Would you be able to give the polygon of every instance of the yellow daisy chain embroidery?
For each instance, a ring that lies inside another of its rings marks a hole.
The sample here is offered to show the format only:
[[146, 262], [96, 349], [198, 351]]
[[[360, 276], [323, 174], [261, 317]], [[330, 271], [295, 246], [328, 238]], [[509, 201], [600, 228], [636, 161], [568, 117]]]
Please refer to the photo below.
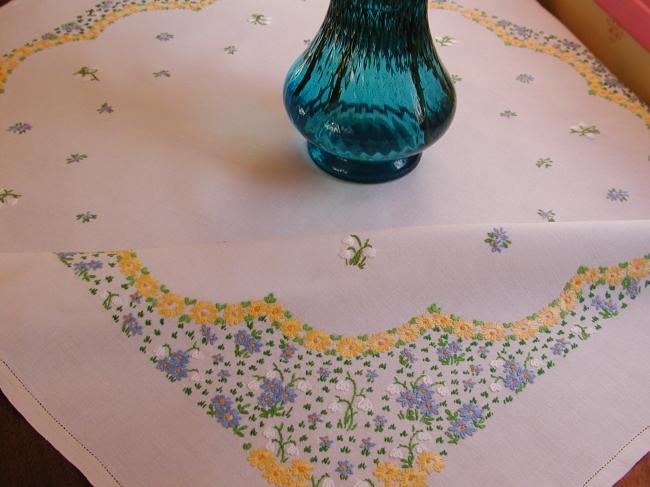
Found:
[[168, 317], [179, 316], [183, 312], [184, 306], [184, 299], [180, 296], [171, 293], [167, 293], [162, 295], [162, 297], [158, 299], [156, 306], [159, 312], [163, 316]]
[[214, 322], [217, 317], [217, 311], [216, 307], [213, 303], [205, 301], [200, 301], [195, 303], [191, 309], [189, 315], [191, 320], [193, 320], [197, 324], [209, 324]]

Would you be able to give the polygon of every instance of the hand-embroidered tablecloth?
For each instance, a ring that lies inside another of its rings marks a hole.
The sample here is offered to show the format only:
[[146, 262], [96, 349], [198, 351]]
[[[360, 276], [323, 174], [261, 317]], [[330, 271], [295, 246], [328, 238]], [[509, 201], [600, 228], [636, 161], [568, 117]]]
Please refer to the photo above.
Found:
[[453, 126], [410, 176], [387, 185], [359, 186], [329, 178], [308, 162], [302, 140], [283, 115], [281, 88], [286, 69], [317, 31], [327, 0], [76, 0], [59, 4], [14, 0], [0, 14], [0, 176], [0, 387], [27, 419], [97, 485], [423, 486], [427, 485], [610, 486], [650, 449], [650, 303], [646, 289], [650, 284], [650, 110], [612, 76], [563, 26], [531, 0], [438, 0], [430, 2], [430, 20], [436, 48], [454, 79], [460, 103]]

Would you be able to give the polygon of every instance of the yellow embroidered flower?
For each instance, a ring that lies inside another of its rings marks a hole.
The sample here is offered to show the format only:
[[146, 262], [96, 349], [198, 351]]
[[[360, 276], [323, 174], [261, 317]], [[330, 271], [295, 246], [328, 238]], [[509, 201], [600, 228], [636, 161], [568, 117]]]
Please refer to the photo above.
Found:
[[400, 473], [399, 484], [400, 487], [427, 487], [426, 478], [426, 474], [422, 471], [408, 468], [410, 469], [402, 469], [402, 472]]
[[255, 318], [258, 318], [265, 315], [267, 312], [267, 303], [263, 301], [254, 301], [248, 306], [248, 311], [251, 316]]
[[281, 486], [287, 479], [288, 474], [285, 469], [281, 466], [277, 464], [271, 464], [266, 466], [265, 470], [263, 472], [263, 477], [272, 484], [277, 486]]
[[166, 317], [170, 317], [177, 316], [181, 314], [184, 308], [184, 299], [180, 296], [171, 293], [167, 293], [162, 295], [162, 296], [158, 301], [156, 305], [158, 309], [160, 314]]
[[422, 329], [428, 329], [433, 328], [434, 324], [435, 326], [435, 321], [432, 315], [422, 315], [415, 318], [416, 325]]
[[136, 287], [142, 296], [147, 297], [155, 296], [158, 292], [159, 286], [156, 280], [148, 274], [146, 275], [142, 275], [136, 279], [135, 284]]
[[119, 263], [119, 266], [122, 273], [128, 276], [134, 276], [142, 267], [142, 266], [139, 260], [134, 258], [122, 258]]
[[223, 312], [224, 319], [228, 325], [235, 325], [241, 323], [246, 315], [246, 313], [241, 305], [242, 304], [230, 304], [226, 306]]
[[600, 279], [600, 271], [598, 268], [594, 267], [590, 267], [585, 271], [584, 276], [587, 281], [592, 284], [596, 282]]
[[578, 274], [571, 279], [569, 283], [572, 288], [576, 291], [581, 291], [587, 283], [587, 280], [584, 275]]
[[420, 469], [428, 474], [432, 474], [434, 472], [440, 472], [444, 469], [445, 465], [443, 459], [439, 454], [432, 452], [423, 452], [417, 458], [416, 462]]
[[296, 459], [291, 462], [290, 471], [292, 474], [302, 480], [308, 480], [312, 477], [312, 473], [314, 468], [309, 462], [300, 459]]
[[271, 451], [264, 449], [256, 449], [251, 451], [251, 452], [247, 457], [248, 462], [255, 468], [262, 469], [275, 463], [275, 455]]
[[482, 323], [481, 329], [481, 333], [486, 340], [491, 341], [499, 341], [505, 339], [506, 332], [505, 328], [500, 324], [493, 321]]
[[630, 276], [631, 277], [636, 280], [642, 279], [650, 273], [650, 261], [643, 257], [632, 259], [627, 268], [627, 271]]
[[553, 306], [546, 306], [539, 311], [538, 316], [539, 314], [538, 320], [542, 325], [548, 327], [552, 327], [558, 324], [561, 318], [560, 313], [560, 308]]
[[612, 266], [605, 271], [604, 276], [606, 283], [610, 285], [615, 286], [621, 284], [621, 283], [625, 276], [625, 271], [621, 268], [617, 266]]
[[271, 322], [284, 320], [285, 316], [284, 313], [285, 311], [281, 304], [276, 303], [267, 305], [267, 315]]
[[134, 253], [130, 250], [126, 250], [122, 251], [116, 252], [116, 256], [121, 258], [122, 259], [130, 259], [135, 257]]
[[213, 303], [205, 301], [200, 301], [195, 303], [190, 312], [190, 317], [195, 323], [200, 324], [206, 324], [213, 323], [217, 316], [217, 311], [216, 307]]
[[390, 333], [384, 332], [380, 332], [374, 334], [369, 337], [368, 341], [368, 345], [370, 349], [374, 352], [379, 353], [384, 352], [392, 348], [396, 341], [394, 337]]
[[281, 332], [288, 338], [294, 338], [298, 337], [301, 333], [302, 329], [302, 325], [300, 321], [296, 318], [292, 318], [284, 321], [280, 328]]
[[576, 305], [577, 299], [575, 292], [571, 291], [563, 291], [560, 295], [558, 299], [559, 306], [562, 311], [570, 311], [574, 309]]
[[538, 332], [538, 327], [535, 323], [527, 319], [523, 319], [525, 320], [520, 320], [514, 323], [512, 327], [512, 332], [520, 339], [524, 340], [532, 337]]
[[450, 316], [444, 313], [438, 313], [432, 316], [434, 322], [434, 326], [437, 326], [442, 329], [447, 329], [452, 327], [453, 321]]
[[471, 339], [474, 335], [476, 326], [474, 324], [466, 320], [458, 320], [453, 322], [453, 330], [456, 335], [462, 338], [467, 339]]
[[336, 349], [339, 354], [345, 358], [353, 358], [364, 352], [366, 348], [366, 344], [357, 338], [355, 337], [344, 337], [337, 343]]
[[416, 324], [406, 323], [401, 326], [399, 334], [401, 339], [406, 342], [412, 342], [417, 340], [420, 336], [420, 327]]
[[328, 334], [319, 330], [311, 330], [305, 335], [304, 340], [305, 346], [310, 349], [316, 351], [320, 352], [324, 351], [329, 347], [331, 343], [331, 339]]
[[398, 480], [401, 472], [401, 468], [397, 465], [389, 462], [385, 462], [378, 465], [373, 472], [373, 475], [378, 479], [382, 481], [387, 482]]

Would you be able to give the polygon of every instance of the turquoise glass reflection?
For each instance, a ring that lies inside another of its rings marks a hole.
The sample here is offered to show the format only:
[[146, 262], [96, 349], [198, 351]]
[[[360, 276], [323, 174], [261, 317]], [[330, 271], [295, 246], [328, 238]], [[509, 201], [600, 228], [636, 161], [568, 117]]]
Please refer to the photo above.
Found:
[[427, 20], [427, 0], [331, 0], [323, 25], [311, 44], [290, 69], [284, 86], [284, 102], [291, 121], [307, 140], [311, 157], [318, 166], [336, 177], [357, 182], [382, 182], [400, 177], [413, 170], [420, 160], [421, 152], [443, 135], [453, 119], [456, 102], [453, 85], [434, 48]]

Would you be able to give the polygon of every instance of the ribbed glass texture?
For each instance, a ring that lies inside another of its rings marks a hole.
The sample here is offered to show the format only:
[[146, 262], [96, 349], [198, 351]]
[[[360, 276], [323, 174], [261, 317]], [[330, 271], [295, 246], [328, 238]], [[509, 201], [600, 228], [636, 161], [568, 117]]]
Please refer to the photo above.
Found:
[[[291, 121], [310, 143], [310, 152], [316, 163], [336, 176], [346, 179], [371, 182], [393, 179], [407, 172], [405, 165], [416, 165], [422, 150], [433, 143], [446, 131], [452, 120], [456, 103], [453, 85], [434, 48], [427, 20], [427, 0], [331, 0], [323, 25], [310, 45], [289, 70], [284, 87], [284, 102]], [[326, 168], [324, 164], [337, 165], [337, 159], [342, 167]], [[393, 174], [377, 174], [382, 171], [397, 172]]]

